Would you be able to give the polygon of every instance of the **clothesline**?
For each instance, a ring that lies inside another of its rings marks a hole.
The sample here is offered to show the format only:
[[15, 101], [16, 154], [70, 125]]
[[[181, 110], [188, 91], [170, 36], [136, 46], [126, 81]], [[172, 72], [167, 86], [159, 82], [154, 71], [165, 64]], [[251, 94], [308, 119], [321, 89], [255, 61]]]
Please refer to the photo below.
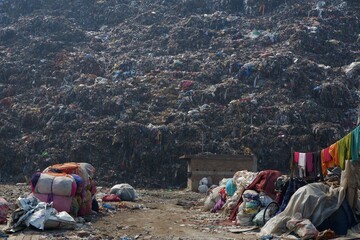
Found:
[[326, 148], [319, 151], [313, 152], [296, 152], [292, 151], [291, 161], [292, 175], [293, 175], [295, 168], [295, 164], [298, 167], [299, 177], [307, 177], [305, 176], [315, 177], [320, 175], [321, 178], [327, 174], [327, 169], [336, 167], [337, 166], [344, 170], [345, 168], [345, 160], [350, 160], [356, 163], [359, 159], [359, 143], [360, 125], [359, 125], [345, 136], [336, 142], [332, 144]]

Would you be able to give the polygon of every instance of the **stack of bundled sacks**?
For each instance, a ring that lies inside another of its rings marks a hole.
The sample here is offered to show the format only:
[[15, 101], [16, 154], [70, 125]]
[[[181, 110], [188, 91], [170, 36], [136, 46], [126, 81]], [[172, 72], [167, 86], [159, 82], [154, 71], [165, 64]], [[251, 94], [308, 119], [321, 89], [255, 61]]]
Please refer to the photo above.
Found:
[[330, 181], [322, 182], [307, 182], [306, 179], [286, 176], [275, 170], [267, 170], [256, 173], [244, 171], [239, 171], [230, 179], [223, 179], [218, 186], [210, 190], [205, 200], [205, 210], [217, 211], [222, 210], [226, 217], [242, 226], [258, 225], [262, 227], [259, 235], [263, 238], [275, 235], [287, 237], [290, 231], [302, 239], [329, 239], [345, 235], [360, 239], [360, 226], [357, 214], [360, 210], [360, 203], [358, 195], [358, 191], [360, 184], [360, 166], [349, 160], [345, 160], [345, 171], [340, 171], [336, 168], [327, 175]]
[[58, 212], [65, 211], [76, 217], [79, 216], [84, 216], [90, 214], [92, 210], [92, 199], [97, 190], [93, 178], [95, 173], [95, 169], [90, 163], [82, 163], [68, 162], [70, 163], [58, 164], [48, 167], [42, 172], [38, 172], [33, 175], [31, 180], [32, 192], [36, 198], [37, 198], [41, 201], [50, 203], [53, 202], [53, 206]]

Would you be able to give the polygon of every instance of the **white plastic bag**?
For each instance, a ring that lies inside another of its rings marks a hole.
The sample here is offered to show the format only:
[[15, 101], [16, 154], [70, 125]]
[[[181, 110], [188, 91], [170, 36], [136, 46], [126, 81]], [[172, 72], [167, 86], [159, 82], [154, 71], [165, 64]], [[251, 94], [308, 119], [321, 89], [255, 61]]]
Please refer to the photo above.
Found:
[[259, 200], [261, 204], [262, 207], [266, 207], [267, 206], [272, 202], [275, 201], [272, 198], [265, 194], [266, 193], [261, 192], [259, 195]]
[[252, 221], [255, 225], [260, 226], [264, 225], [264, 218], [265, 208], [261, 210], [255, 215], [255, 216]]
[[252, 220], [254, 215], [252, 214], [248, 214], [244, 212], [244, 208], [245, 204], [244, 202], [239, 206], [238, 211], [238, 213], [236, 217], [237, 223], [238, 225], [245, 226], [249, 226], [253, 225]]
[[256, 191], [252, 190], [245, 190], [242, 196], [244, 202], [243, 211], [247, 214], [251, 215], [252, 217], [256, 215], [258, 212], [260, 208], [259, 194]]
[[212, 209], [218, 201], [220, 199], [220, 195], [219, 192], [225, 187], [221, 186], [219, 186], [214, 188], [209, 191], [209, 195], [206, 198], [204, 204], [204, 211], [208, 211]]
[[56, 214], [57, 212], [51, 205], [43, 202], [40, 202], [36, 207], [31, 215], [30, 215], [25, 219], [24, 220], [25, 225], [29, 227], [30, 225], [40, 230], [44, 230], [45, 228], [45, 222], [47, 221], [51, 214]]
[[45, 223], [45, 229], [52, 229], [56, 228], [67, 229], [75, 229], [76, 225], [76, 221], [74, 219], [71, 215], [64, 211], [54, 214], [51, 214]]
[[118, 184], [112, 187], [110, 191], [110, 194], [115, 194], [120, 197], [121, 200], [124, 201], [135, 201], [137, 197], [137, 194], [134, 188], [130, 185], [126, 183], [122, 183], [124, 184]]
[[204, 185], [208, 186], [209, 182], [208, 184], [208, 179], [206, 177], [202, 178], [199, 182], [199, 186]]
[[199, 193], [207, 193], [208, 189], [209, 189], [207, 185], [199, 185], [198, 189]]
[[[271, 211], [269, 211], [269, 209], [264, 208], [260, 210], [253, 219], [252, 222], [258, 226], [263, 226], [264, 224], [264, 219], [266, 223], [271, 217], [270, 215]], [[265, 220], [264, 217], [264, 213], [265, 215]], [[266, 213], [265, 211], [266, 209]]]
[[301, 219], [301, 220], [293, 218], [286, 223], [287, 228], [292, 231], [296, 234], [302, 239], [312, 239], [316, 238], [319, 232], [309, 219]]

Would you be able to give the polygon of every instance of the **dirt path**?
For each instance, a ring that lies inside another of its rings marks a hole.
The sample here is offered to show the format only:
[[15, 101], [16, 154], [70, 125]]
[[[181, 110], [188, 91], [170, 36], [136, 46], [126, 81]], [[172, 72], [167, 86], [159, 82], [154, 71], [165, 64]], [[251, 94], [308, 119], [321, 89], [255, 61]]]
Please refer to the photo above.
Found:
[[[10, 239], [88, 239], [198, 239], [256, 239], [256, 235], [235, 234], [228, 231], [233, 226], [224, 226], [222, 214], [214, 214], [201, 211], [201, 206], [198, 205], [199, 201], [204, 195], [191, 192], [174, 190], [137, 190], [139, 195], [139, 200], [133, 203], [125, 202], [121, 205], [113, 203], [112, 206], [117, 210], [110, 210], [101, 206], [100, 212], [91, 216], [91, 221], [84, 223], [79, 222], [75, 230], [55, 230], [40, 232], [28, 229], [10, 236]], [[1, 192], [0, 196], [5, 198], [9, 202], [14, 203], [18, 197], [27, 195], [29, 192], [28, 186], [0, 185]], [[99, 197], [109, 189], [103, 188], [99, 192]], [[1, 230], [5, 225], [0, 225]], [[12, 203], [12, 208], [16, 207]]]

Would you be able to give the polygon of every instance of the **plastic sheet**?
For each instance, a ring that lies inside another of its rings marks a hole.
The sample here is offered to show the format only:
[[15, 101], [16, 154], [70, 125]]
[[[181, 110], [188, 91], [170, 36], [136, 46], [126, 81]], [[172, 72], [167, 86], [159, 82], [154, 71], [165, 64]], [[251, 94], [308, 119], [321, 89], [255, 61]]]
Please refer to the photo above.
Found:
[[244, 211], [245, 203], [243, 203], [239, 206], [238, 211], [238, 213], [236, 217], [236, 221], [238, 225], [243, 226], [248, 226], [253, 225], [252, 220], [254, 216], [254, 214], [251, 214], [247, 213]]
[[269, 220], [261, 230], [260, 235], [276, 234], [280, 234], [287, 231], [286, 228], [286, 224], [292, 217], [309, 219], [316, 227], [320, 224], [339, 208], [345, 198], [346, 191], [345, 190], [348, 186], [350, 175], [350, 166], [351, 162], [347, 159], [345, 169], [342, 173], [342, 178], [340, 187], [337, 188], [326, 185], [322, 183], [312, 183], [299, 188], [293, 195], [284, 211]]

